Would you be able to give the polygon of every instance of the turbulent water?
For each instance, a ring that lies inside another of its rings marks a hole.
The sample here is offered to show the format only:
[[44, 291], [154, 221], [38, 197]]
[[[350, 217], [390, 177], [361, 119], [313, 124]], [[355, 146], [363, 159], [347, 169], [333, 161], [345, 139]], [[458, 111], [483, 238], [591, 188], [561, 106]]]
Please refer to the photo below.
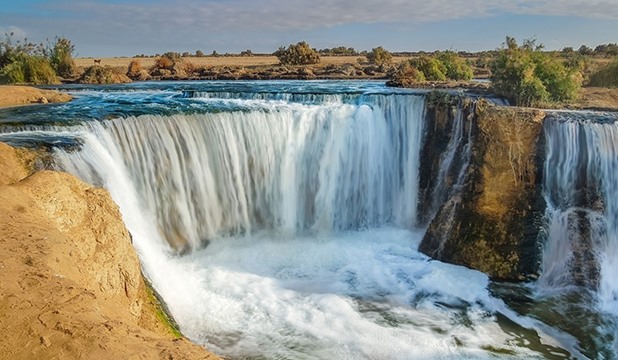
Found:
[[[426, 121], [423, 92], [394, 91], [374, 82], [291, 82], [262, 82], [149, 83], [104, 87], [68, 87], [77, 98], [69, 104], [0, 110], [0, 142], [52, 148], [54, 167], [70, 172], [95, 185], [107, 187], [120, 207], [146, 272], [188, 338], [233, 358], [272, 359], [323, 359], [522, 358], [617, 357], [616, 316], [617, 207], [613, 121], [590, 124], [568, 118], [547, 123], [546, 189], [548, 205], [548, 232], [543, 277], [534, 285], [519, 287], [493, 283], [480, 272], [431, 260], [417, 251], [424, 229], [417, 223], [419, 155]], [[585, 233], [568, 220], [573, 212], [588, 220], [586, 228], [594, 236], [582, 256], [597, 266], [584, 272], [573, 271], [573, 240]], [[582, 311], [591, 319], [592, 332], [581, 333], [585, 322], [559, 315], [566, 309]], [[463, 137], [471, 136], [459, 130], [443, 159], [448, 162]], [[582, 181], [592, 190], [585, 203], [574, 199]], [[461, 127], [463, 119], [458, 116], [455, 125]]]

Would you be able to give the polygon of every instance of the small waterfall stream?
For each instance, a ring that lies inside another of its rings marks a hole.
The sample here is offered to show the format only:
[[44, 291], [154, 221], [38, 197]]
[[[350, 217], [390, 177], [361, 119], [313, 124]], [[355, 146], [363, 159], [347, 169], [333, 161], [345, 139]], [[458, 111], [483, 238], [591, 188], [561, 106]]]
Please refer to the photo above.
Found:
[[545, 123], [547, 150], [544, 179], [545, 194], [548, 205], [547, 217], [548, 225], [548, 234], [543, 257], [543, 273], [538, 282], [540, 287], [548, 289], [572, 286], [582, 286], [596, 291], [602, 308], [618, 316], [618, 230], [618, 146], [618, 123], [611, 121], [592, 121], [588, 118], [557, 113]]

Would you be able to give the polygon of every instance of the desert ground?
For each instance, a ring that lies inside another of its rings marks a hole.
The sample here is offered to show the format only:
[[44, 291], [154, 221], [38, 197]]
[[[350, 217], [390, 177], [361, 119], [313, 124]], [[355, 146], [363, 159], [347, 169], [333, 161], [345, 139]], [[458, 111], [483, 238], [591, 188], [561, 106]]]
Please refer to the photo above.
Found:
[[[183, 59], [199, 67], [237, 66], [275, 66], [279, 64], [278, 59], [274, 56], [219, 56], [217, 57], [208, 56], [204, 57], [186, 57]], [[319, 66], [338, 65], [342, 65], [348, 63], [357, 63], [358, 58], [365, 59], [361, 56], [322, 56]], [[115, 67], [127, 67], [134, 58], [122, 57], [116, 57], [112, 58], [101, 58], [101, 65], [107, 65]], [[76, 65], [82, 67], [88, 67], [94, 65], [94, 58], [75, 58]], [[155, 58], [136, 58], [140, 60], [142, 67], [146, 68], [154, 66]], [[392, 62], [399, 63], [408, 59], [409, 57], [394, 57]]]

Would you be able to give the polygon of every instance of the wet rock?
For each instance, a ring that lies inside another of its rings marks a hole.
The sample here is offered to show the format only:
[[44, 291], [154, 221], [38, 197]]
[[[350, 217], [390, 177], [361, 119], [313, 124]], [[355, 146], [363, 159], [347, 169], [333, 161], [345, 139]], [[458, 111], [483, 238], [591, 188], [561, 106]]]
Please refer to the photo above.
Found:
[[[452, 190], [433, 218], [419, 248], [423, 252], [436, 259], [477, 269], [496, 279], [511, 281], [520, 281], [538, 275], [541, 255], [539, 241], [540, 224], [545, 208], [545, 204], [541, 195], [541, 184], [544, 141], [542, 121], [545, 115], [541, 110], [499, 107], [480, 102], [467, 121], [471, 132], [469, 165], [458, 187]], [[425, 168], [435, 169], [435, 165], [430, 165]]]

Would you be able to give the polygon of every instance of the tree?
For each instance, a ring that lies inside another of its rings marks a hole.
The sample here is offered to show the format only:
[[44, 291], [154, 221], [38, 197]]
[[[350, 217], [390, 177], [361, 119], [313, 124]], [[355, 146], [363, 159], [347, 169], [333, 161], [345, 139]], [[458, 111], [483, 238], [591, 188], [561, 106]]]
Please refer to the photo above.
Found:
[[516, 106], [531, 106], [541, 104], [548, 101], [563, 101], [573, 99], [577, 94], [581, 81], [581, 75], [577, 69], [569, 69], [558, 59], [541, 51], [543, 45], [536, 45], [534, 41], [525, 41], [523, 45], [519, 47], [514, 38], [507, 37], [505, 47], [499, 51], [497, 56], [492, 63], [491, 88], [498, 95], [503, 96]]
[[61, 37], [57, 37], [52, 45], [48, 46], [46, 53], [50, 63], [58, 76], [65, 78], [70, 78], [75, 75], [77, 68], [73, 58], [73, 54], [75, 50], [75, 47], [70, 40]]
[[594, 51], [589, 47], [585, 45], [580, 45], [582, 46], [578, 49], [578, 53], [582, 55], [592, 55]]
[[195, 52], [195, 56], [198, 57], [204, 57], [204, 53], [200, 50], [198, 50]]
[[413, 67], [417, 69], [423, 73], [426, 80], [431, 81], [445, 81], [447, 78], [446, 74], [447, 70], [446, 66], [439, 60], [433, 57], [424, 55], [418, 58], [414, 59], [413, 58], [410, 62]]
[[314, 49], [310, 47], [308, 43], [303, 41], [296, 44], [290, 44], [288, 48], [280, 47], [274, 54], [278, 59], [282, 65], [303, 65], [316, 64], [320, 62], [320, 56], [318, 52]]
[[370, 63], [375, 64], [381, 66], [388, 64], [392, 61], [392, 54], [381, 46], [377, 47], [372, 49], [373, 50], [366, 55], [367, 59]]
[[450, 51], [438, 52], [435, 57], [445, 66], [446, 70], [445, 74], [448, 79], [457, 81], [461, 80], [468, 81], [473, 78], [473, 71], [471, 67], [467, 64], [465, 60], [460, 57], [456, 52], [448, 50]]

